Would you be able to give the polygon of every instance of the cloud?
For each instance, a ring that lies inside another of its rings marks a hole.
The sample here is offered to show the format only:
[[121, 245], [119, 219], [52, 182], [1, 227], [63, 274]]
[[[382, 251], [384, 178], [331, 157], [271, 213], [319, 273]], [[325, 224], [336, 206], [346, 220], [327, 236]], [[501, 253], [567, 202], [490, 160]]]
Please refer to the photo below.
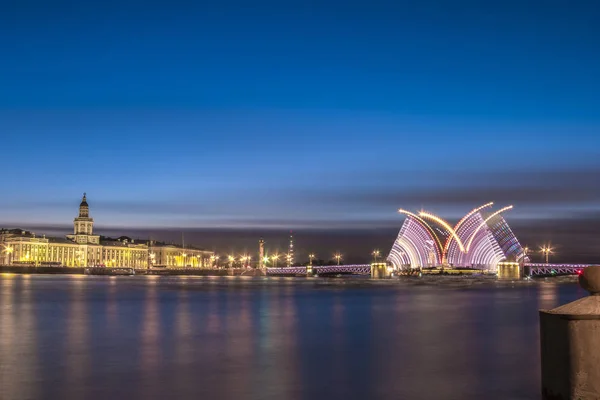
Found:
[[422, 207], [428, 208], [464, 206], [466, 212], [472, 207], [492, 201], [498, 204], [511, 204], [533, 208], [553, 206], [568, 208], [575, 208], [586, 205], [600, 206], [600, 185], [595, 184], [600, 174], [600, 166], [562, 171], [544, 170], [519, 170], [509, 169], [501, 172], [451, 171], [447, 173], [419, 175], [420, 184], [416, 185], [412, 178], [409, 185], [404, 185], [401, 173], [395, 174], [395, 179], [389, 179], [389, 185], [384, 185], [381, 180], [377, 186], [367, 189], [359, 185], [345, 187], [310, 195], [311, 201], [335, 202], [338, 206], [390, 208], [389, 209]]
[[[542, 261], [541, 255], [534, 252], [543, 244], [550, 244], [556, 249], [551, 261], [562, 262], [600, 263], [600, 213], [573, 213], [569, 219], [506, 219], [522, 244], [531, 247], [533, 260]], [[182, 232], [187, 244], [216, 251], [221, 255], [228, 254], [257, 253], [258, 241], [261, 237], [265, 239], [268, 252], [283, 252], [287, 250], [289, 230], [282, 227], [257, 227], [237, 228], [233, 227], [213, 228], [190, 227], [184, 228], [163, 228], [159, 227], [131, 228], [119, 226], [98, 226], [95, 232], [109, 236], [127, 235], [134, 238], [145, 239], [151, 238], [181, 244]], [[378, 248], [385, 254], [389, 251], [402, 223], [402, 218], [391, 222], [372, 221], [362, 226], [344, 225], [344, 221], [318, 229], [307, 226], [294, 230], [295, 247], [298, 260], [304, 260], [309, 252], [316, 252], [319, 258], [328, 259], [336, 252], [341, 252], [347, 262], [367, 262], [373, 249]], [[41, 234], [61, 236], [71, 232], [71, 225], [31, 225], [25, 227]]]

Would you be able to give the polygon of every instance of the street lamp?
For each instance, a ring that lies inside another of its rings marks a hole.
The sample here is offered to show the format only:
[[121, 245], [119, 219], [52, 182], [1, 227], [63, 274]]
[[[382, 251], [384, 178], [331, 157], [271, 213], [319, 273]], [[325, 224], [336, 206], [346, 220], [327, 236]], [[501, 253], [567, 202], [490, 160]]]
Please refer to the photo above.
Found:
[[549, 262], [549, 255], [553, 253], [553, 249], [549, 246], [542, 246], [540, 250], [543, 255], [544, 253], [545, 257], [545, 263], [548, 264]]
[[341, 254], [337, 253], [339, 254], [335, 254], [334, 257], [337, 261], [337, 265], [340, 265], [340, 259], [342, 258]]
[[235, 262], [235, 257], [231, 255], [228, 257], [229, 263], [229, 268], [232, 268], [233, 264], [234, 260]]
[[247, 263], [250, 259], [250, 257], [246, 255], [244, 255], [240, 257], [240, 261], [242, 262], [242, 267], [247, 267], [246, 261]]
[[262, 260], [263, 261], [263, 265], [266, 266], [266, 265], [269, 261], [269, 257], [268, 256], [264, 256]]
[[279, 258], [279, 256], [280, 255], [276, 254], [271, 257], [274, 264], [275, 269], [277, 266], [277, 262]]
[[380, 255], [380, 251], [377, 249], [373, 251], [372, 254], [374, 257], [374, 262], [377, 263], [379, 255]]
[[309, 254], [309, 265], [312, 266], [312, 262], [315, 257], [314, 253], [310, 253], [312, 254]]

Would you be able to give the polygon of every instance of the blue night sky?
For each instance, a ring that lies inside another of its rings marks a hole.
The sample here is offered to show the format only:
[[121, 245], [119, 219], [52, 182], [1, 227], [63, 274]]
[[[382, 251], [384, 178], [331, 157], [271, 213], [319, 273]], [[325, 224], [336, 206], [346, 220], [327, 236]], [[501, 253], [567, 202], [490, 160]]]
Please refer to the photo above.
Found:
[[[187, 228], [191, 229], [344, 231], [371, 232], [386, 228], [387, 241], [368, 243], [386, 247], [403, 221], [395, 210], [425, 208], [453, 220], [480, 203], [496, 200], [497, 206], [516, 205], [507, 220], [533, 241], [551, 240], [569, 249], [568, 234], [556, 228], [570, 223], [579, 230], [583, 220], [600, 230], [600, 25], [600, 3], [593, 1], [397, 1], [312, 2], [305, 1], [239, 2], [124, 1], [80, 2], [14, 0], [0, 4], [0, 125], [2, 161], [0, 208], [0, 226], [67, 226], [75, 215], [81, 194], [86, 191], [98, 230]], [[573, 253], [600, 256], [600, 244], [590, 242]]]

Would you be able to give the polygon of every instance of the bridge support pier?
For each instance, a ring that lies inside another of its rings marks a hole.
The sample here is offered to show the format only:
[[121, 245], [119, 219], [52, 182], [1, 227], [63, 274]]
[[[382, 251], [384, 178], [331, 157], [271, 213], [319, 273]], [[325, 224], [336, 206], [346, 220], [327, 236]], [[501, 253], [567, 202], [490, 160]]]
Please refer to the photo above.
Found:
[[497, 275], [498, 279], [513, 280], [517, 280], [523, 278], [523, 269], [520, 263], [514, 262], [500, 262], [497, 266]]
[[540, 322], [542, 389], [542, 396], [543, 400], [562, 399], [574, 399], [591, 400], [600, 398], [600, 331], [600, 266], [587, 267], [579, 279], [580, 285], [591, 295], [552, 310], [543, 310], [539, 312]]
[[386, 279], [391, 277], [391, 272], [389, 268], [388, 267], [387, 263], [372, 263], [371, 266], [371, 277], [375, 279]]

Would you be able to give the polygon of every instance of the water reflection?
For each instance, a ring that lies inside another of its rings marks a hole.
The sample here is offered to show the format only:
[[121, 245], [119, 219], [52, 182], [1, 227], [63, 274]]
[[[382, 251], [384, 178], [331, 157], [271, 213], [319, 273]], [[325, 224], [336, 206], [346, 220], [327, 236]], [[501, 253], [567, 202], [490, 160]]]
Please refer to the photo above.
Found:
[[35, 315], [35, 300], [33, 292], [30, 288], [29, 280], [23, 276], [11, 274], [1, 274], [0, 280], [0, 394], [9, 400], [13, 398], [34, 399], [39, 396], [39, 387], [28, 383], [32, 380], [37, 379], [39, 371], [38, 356], [39, 358], [37, 330]]
[[552, 282], [544, 282], [539, 284], [538, 308], [542, 310], [548, 310], [553, 308], [558, 305], [558, 285]]
[[536, 398], [539, 393], [538, 308], [550, 308], [583, 295], [576, 286], [543, 282], [512, 287], [460, 290], [431, 287], [354, 287], [315, 285], [317, 281], [288, 279], [270, 280], [223, 278], [218, 279], [157, 277], [29, 277], [1, 275], [0, 284], [0, 397], [12, 399], [46, 398], [99, 400], [108, 398], [145, 399], [183, 398], [232, 399], [338, 399], [361, 398], [396, 399], [503, 399]]
[[84, 396], [85, 388], [85, 381], [90, 379], [91, 355], [89, 348], [92, 344], [90, 342], [89, 333], [90, 323], [87, 309], [89, 303], [88, 294], [86, 290], [87, 282], [84, 276], [71, 276], [69, 279], [67, 289], [68, 290], [67, 313], [65, 320], [65, 325], [64, 348], [66, 349], [65, 360], [65, 367], [66, 385], [69, 389], [63, 398], [79, 398]]
[[118, 331], [118, 305], [119, 303], [117, 297], [117, 277], [111, 276], [108, 283], [108, 294], [107, 298], [106, 311], [107, 327], [111, 334], [115, 335]]
[[139, 336], [140, 356], [138, 368], [141, 375], [140, 381], [145, 383], [138, 388], [141, 390], [141, 398], [152, 398], [156, 395], [155, 390], [155, 385], [161, 378], [159, 370], [162, 348], [164, 344], [160, 342], [161, 327], [160, 324], [160, 313], [157, 283], [157, 279], [148, 279], [144, 298], [142, 304], [142, 322], [141, 331]]

